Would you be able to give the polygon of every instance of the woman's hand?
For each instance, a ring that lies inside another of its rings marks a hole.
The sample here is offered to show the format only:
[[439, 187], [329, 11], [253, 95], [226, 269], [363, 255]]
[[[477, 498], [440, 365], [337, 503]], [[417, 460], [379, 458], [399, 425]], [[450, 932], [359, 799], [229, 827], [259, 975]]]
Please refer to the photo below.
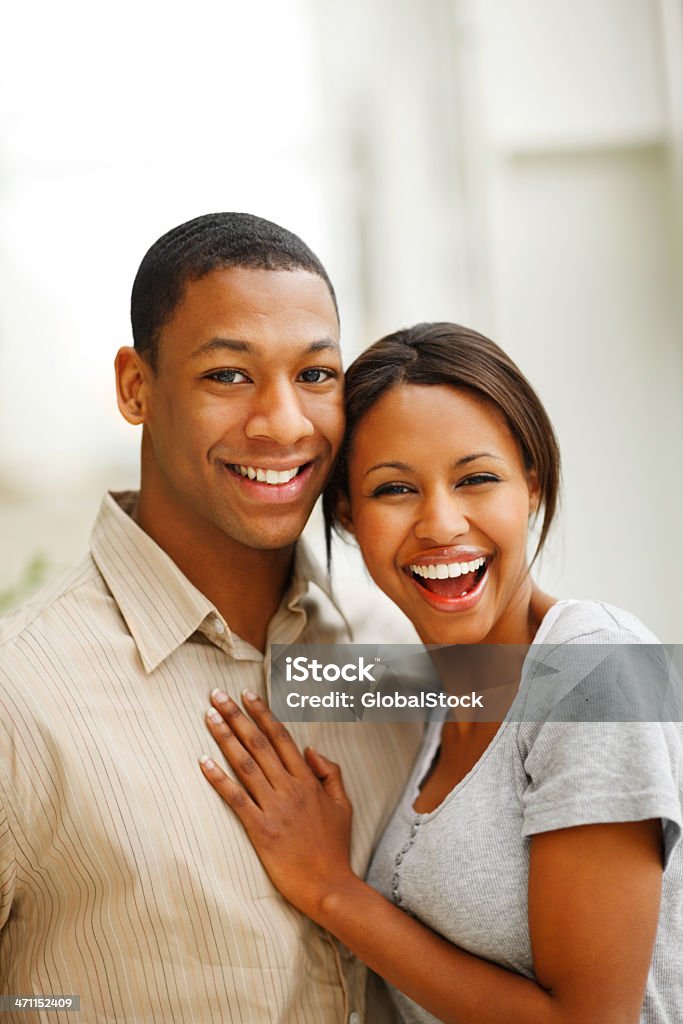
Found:
[[319, 920], [324, 899], [355, 878], [349, 860], [352, 808], [344, 789], [339, 766], [308, 747], [303, 757], [286, 728], [274, 718], [264, 701], [247, 691], [242, 696], [250, 718], [222, 691], [215, 690], [211, 695], [213, 706], [207, 713], [207, 726], [239, 781], [235, 783], [212, 759], [204, 757], [200, 762], [204, 775], [240, 819], [264, 867], [275, 886], [289, 902], [314, 920]]
[[529, 882], [529, 922], [536, 978], [528, 978], [462, 950], [384, 898], [352, 872], [349, 861], [351, 812], [338, 767], [308, 748], [304, 758], [284, 727], [272, 717], [263, 700], [244, 694], [249, 717], [223, 693], [213, 691], [214, 718], [207, 716], [209, 728], [240, 782], [232, 781], [211, 759], [202, 759], [202, 771], [241, 820], [272, 882], [291, 903], [329, 931], [366, 964], [446, 1024], [618, 1024], [638, 1021], [657, 928], [662, 877], [660, 820], [578, 826], [532, 836]]
[[208, 726], [241, 783], [233, 781], [209, 759], [203, 760], [203, 772], [241, 820], [274, 884], [290, 902], [325, 928], [371, 968], [446, 1024], [621, 1024], [638, 1021], [657, 928], [662, 877], [660, 820], [586, 825], [533, 835], [529, 879], [529, 923], [536, 978], [526, 977], [460, 949], [393, 904], [352, 873], [348, 857], [351, 811], [337, 766], [308, 749], [304, 759], [287, 732], [258, 698], [245, 699], [249, 718], [225, 694], [211, 694], [216, 716]]

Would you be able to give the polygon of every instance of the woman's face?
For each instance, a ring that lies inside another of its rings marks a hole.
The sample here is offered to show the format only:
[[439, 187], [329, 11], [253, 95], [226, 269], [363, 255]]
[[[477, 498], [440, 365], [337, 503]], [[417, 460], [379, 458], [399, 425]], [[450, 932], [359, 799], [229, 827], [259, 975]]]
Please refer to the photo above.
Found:
[[424, 643], [523, 643], [529, 641], [529, 612], [532, 584], [528, 575], [526, 548], [529, 515], [537, 508], [538, 491], [534, 475], [525, 470], [520, 449], [499, 409], [472, 392], [441, 385], [401, 385], [384, 394], [359, 424], [349, 457], [350, 524], [373, 579], [413, 622]]

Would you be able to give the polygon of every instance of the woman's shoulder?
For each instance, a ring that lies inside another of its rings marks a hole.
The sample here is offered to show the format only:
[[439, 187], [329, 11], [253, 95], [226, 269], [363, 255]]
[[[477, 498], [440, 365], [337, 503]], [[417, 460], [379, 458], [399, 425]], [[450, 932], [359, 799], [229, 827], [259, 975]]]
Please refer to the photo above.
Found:
[[625, 610], [601, 601], [600, 600], [561, 600], [552, 605], [544, 617], [534, 639], [534, 643], [553, 644], [577, 642], [582, 643], [625, 643], [660, 644], [657, 636], [633, 614]]
[[621, 734], [625, 723], [633, 723], [638, 731], [646, 723], [657, 724], [656, 732], [663, 723], [683, 721], [683, 686], [669, 653], [652, 632], [633, 614], [601, 601], [582, 600], [557, 602], [547, 612], [535, 637], [525, 665], [521, 694], [524, 720], [538, 723], [595, 723], [601, 729], [608, 723], [618, 723]]

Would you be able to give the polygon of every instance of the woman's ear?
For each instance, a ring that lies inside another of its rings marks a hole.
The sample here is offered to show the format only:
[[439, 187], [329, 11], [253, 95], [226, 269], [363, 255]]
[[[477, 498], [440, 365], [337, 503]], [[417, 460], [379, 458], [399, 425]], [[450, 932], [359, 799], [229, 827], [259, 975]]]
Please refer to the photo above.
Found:
[[353, 521], [351, 517], [350, 504], [348, 495], [343, 494], [338, 498], [337, 513], [338, 519], [340, 524], [345, 531], [351, 535], [355, 536]]
[[537, 514], [541, 501], [541, 496], [537, 473], [535, 469], [527, 470], [527, 481], [529, 493], [529, 517], [530, 519]]

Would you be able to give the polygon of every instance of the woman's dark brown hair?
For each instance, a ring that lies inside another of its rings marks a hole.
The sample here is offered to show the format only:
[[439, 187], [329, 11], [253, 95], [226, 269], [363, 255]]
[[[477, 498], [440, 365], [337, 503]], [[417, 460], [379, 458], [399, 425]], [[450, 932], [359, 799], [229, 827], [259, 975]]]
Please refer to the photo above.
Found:
[[356, 431], [363, 418], [383, 395], [393, 388], [402, 385], [445, 385], [471, 391], [490, 402], [501, 411], [520, 447], [526, 469], [535, 471], [538, 480], [543, 518], [535, 558], [545, 542], [557, 508], [560, 484], [560, 452], [553, 427], [540, 399], [513, 361], [493, 342], [477, 332], [455, 324], [443, 322], [419, 324], [384, 337], [361, 354], [346, 372], [346, 402], [347, 428], [339, 458], [323, 496], [328, 562], [330, 557], [332, 530], [340, 530], [338, 512], [340, 499], [348, 494], [348, 459]]

